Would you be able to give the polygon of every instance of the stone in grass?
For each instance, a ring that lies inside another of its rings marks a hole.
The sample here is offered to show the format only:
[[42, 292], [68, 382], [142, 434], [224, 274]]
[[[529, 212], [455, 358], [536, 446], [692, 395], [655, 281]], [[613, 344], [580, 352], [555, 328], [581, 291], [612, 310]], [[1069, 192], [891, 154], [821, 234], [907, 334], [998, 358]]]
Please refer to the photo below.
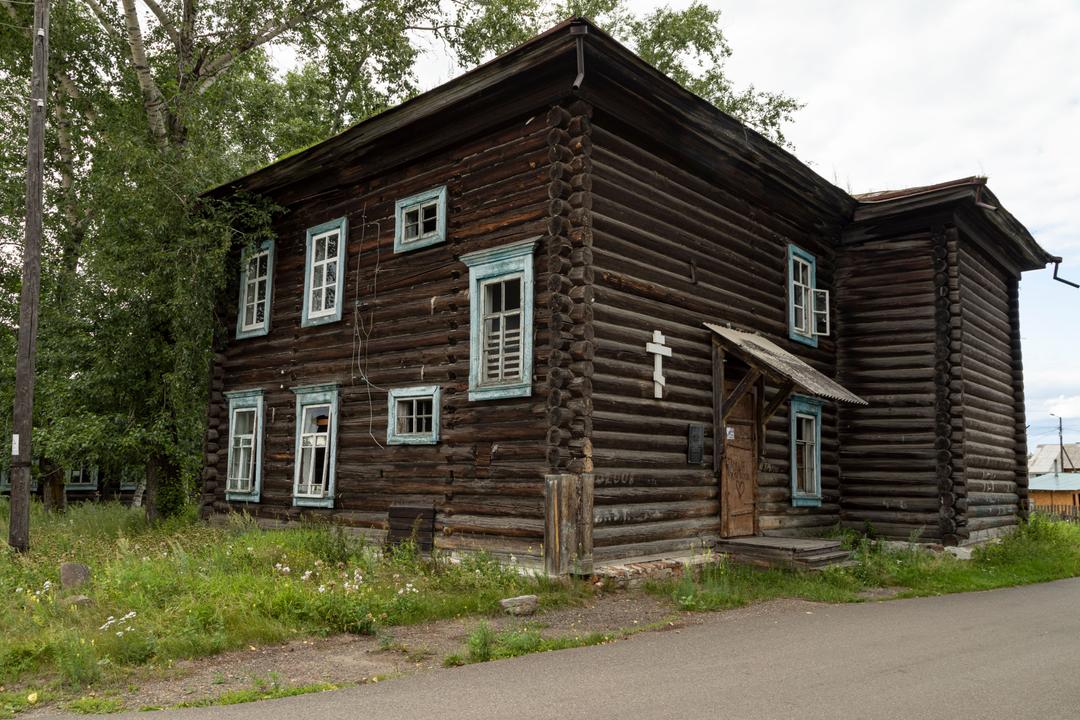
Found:
[[85, 606], [92, 603], [92, 599], [85, 595], [76, 595], [64, 598], [58, 603], [62, 606]]
[[81, 587], [89, 582], [91, 578], [91, 570], [87, 565], [80, 563], [63, 563], [60, 567], [60, 576], [61, 588], [70, 590]]
[[519, 597], [508, 598], [500, 600], [500, 605], [509, 615], [518, 616], [527, 616], [532, 615], [538, 610], [538, 597], [535, 595], [524, 595]]

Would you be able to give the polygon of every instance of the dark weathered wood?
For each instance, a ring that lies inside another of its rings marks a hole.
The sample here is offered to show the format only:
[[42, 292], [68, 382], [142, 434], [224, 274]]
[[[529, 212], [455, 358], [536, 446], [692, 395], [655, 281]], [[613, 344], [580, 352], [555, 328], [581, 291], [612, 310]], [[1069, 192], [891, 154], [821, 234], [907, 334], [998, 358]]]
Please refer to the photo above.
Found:
[[49, 0], [35, 0], [32, 33], [32, 62], [28, 116], [29, 120], [26, 184], [26, 214], [16, 362], [13, 419], [13, 437], [11, 452], [11, 494], [8, 544], [17, 551], [26, 553], [29, 549], [29, 536], [34, 383], [39, 301], [40, 297], [43, 196], [43, 160], [48, 72]]

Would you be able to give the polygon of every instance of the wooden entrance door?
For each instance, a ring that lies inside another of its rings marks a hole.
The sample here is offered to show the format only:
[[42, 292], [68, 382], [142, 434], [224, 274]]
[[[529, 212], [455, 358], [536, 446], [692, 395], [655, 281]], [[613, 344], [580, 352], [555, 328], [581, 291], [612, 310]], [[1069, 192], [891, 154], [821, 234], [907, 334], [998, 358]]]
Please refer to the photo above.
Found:
[[[724, 451], [720, 469], [721, 537], [736, 537], [754, 535], [756, 530], [756, 518], [755, 509], [757, 464], [755, 419], [757, 404], [755, 390], [745, 393], [729, 414], [723, 429]], [[729, 398], [737, 383], [729, 381], [725, 385], [725, 396]]]

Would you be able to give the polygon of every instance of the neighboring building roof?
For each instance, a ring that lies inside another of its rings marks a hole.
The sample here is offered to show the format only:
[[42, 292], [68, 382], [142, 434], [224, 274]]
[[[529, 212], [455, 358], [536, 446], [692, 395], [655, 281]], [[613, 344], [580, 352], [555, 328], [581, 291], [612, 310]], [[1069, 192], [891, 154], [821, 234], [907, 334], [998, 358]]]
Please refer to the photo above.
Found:
[[1034, 476], [1029, 478], [1028, 489], [1036, 491], [1080, 491], [1080, 472], [1066, 473], [1051, 473], [1053, 472]]
[[803, 361], [761, 335], [705, 322], [706, 327], [719, 336], [725, 348], [733, 351], [744, 361], [776, 380], [793, 382], [797, 388], [815, 396], [856, 405], [867, 405], [867, 402]]
[[1033, 475], [1051, 473], [1056, 469], [1064, 473], [1077, 473], [1080, 477], [1080, 443], [1066, 443], [1064, 447], [1064, 464], [1060, 467], [1056, 467], [1055, 463], [1059, 460], [1062, 454], [1060, 444], [1039, 445], [1029, 459], [1028, 474]]

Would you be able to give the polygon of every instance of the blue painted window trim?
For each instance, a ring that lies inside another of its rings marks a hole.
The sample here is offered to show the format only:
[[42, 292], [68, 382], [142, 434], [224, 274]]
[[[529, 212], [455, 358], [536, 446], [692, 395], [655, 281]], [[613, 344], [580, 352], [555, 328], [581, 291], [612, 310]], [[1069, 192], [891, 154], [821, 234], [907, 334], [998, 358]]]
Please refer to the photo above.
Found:
[[[792, 505], [796, 507], [820, 507], [822, 503], [821, 484], [821, 453], [822, 401], [816, 398], [795, 395], [791, 397], [789, 417], [790, 447], [790, 474]], [[815, 482], [817, 492], [812, 494], [801, 493], [797, 490], [796, 455], [797, 450], [796, 441], [796, 419], [798, 414], [814, 416], [815, 420]]]
[[[810, 287], [817, 290], [816, 275], [816, 260], [815, 256], [793, 244], [789, 244], [787, 258], [787, 290], [789, 338], [798, 342], [814, 347], [818, 346], [818, 336], [804, 334], [795, 330], [794, 276], [794, 269], [795, 259], [799, 258], [809, 263], [810, 267]], [[813, 308], [813, 296], [807, 299]]]
[[90, 473], [90, 483], [70, 483], [70, 470], [65, 470], [66, 475], [65, 486], [65, 491], [71, 490], [74, 491], [97, 491], [99, 484], [99, 469], [96, 467], [91, 467], [87, 468], [79, 468], [85, 473]]
[[[245, 390], [226, 392], [225, 396], [229, 401], [228, 419], [229, 427], [225, 485], [226, 489], [226, 500], [232, 502], [260, 503], [263, 460], [263, 450], [265, 434], [264, 425], [264, 398], [262, 389]], [[233, 440], [233, 423], [235, 410], [256, 408], [255, 449], [255, 466], [251, 492], [236, 492], [228, 490], [229, 470], [232, 466]]]
[[[316, 326], [341, 321], [344, 301], [344, 284], [346, 269], [345, 261], [348, 253], [348, 218], [341, 217], [307, 229], [304, 274], [304, 291], [301, 327]], [[334, 312], [323, 316], [309, 317], [311, 297], [311, 274], [313, 258], [313, 239], [317, 236], [333, 230], [339, 230], [338, 263], [336, 277], [335, 307]]]
[[[439, 440], [441, 416], [441, 389], [438, 385], [391, 388], [388, 393], [388, 409], [387, 444], [410, 445], [430, 445], [437, 444]], [[423, 434], [399, 434], [396, 429], [398, 417], [397, 412], [398, 400], [430, 397], [432, 401], [432, 432]]]
[[[275, 247], [275, 242], [271, 240], [265, 240], [254, 253], [246, 248], [241, 255], [241, 269], [238, 312], [237, 313], [236, 339], [243, 339], [268, 335], [270, 327], [273, 298]], [[243, 326], [248, 262], [251, 255], [267, 252], [267, 287], [264, 320], [260, 327], [244, 330]]]
[[[469, 401], [531, 396], [533, 364], [534, 304], [534, 287], [533, 254], [539, 238], [525, 240], [498, 247], [462, 255], [459, 259], [469, 267], [470, 307], [470, 356]], [[483, 282], [497, 278], [520, 274], [522, 281], [522, 341], [521, 380], [509, 383], [481, 384], [483, 353], [482, 341], [483, 329], [483, 299], [481, 288]]]
[[[338, 428], [338, 414], [339, 386], [336, 382], [316, 385], [302, 386], [291, 388], [296, 397], [296, 416], [293, 499], [293, 505], [298, 507], [333, 508], [335, 495], [336, 459]], [[298, 497], [295, 492], [300, 480], [301, 435], [304, 407], [312, 405], [330, 405], [330, 417], [329, 459], [325, 494], [323, 498]]]
[[[444, 185], [395, 201], [395, 224], [394, 253], [401, 253], [445, 243], [447, 236], [448, 202], [448, 188]], [[436, 231], [431, 235], [408, 241], [404, 240], [404, 215], [406, 210], [419, 204], [427, 202], [433, 199], [438, 199], [438, 205], [436, 223]]]

